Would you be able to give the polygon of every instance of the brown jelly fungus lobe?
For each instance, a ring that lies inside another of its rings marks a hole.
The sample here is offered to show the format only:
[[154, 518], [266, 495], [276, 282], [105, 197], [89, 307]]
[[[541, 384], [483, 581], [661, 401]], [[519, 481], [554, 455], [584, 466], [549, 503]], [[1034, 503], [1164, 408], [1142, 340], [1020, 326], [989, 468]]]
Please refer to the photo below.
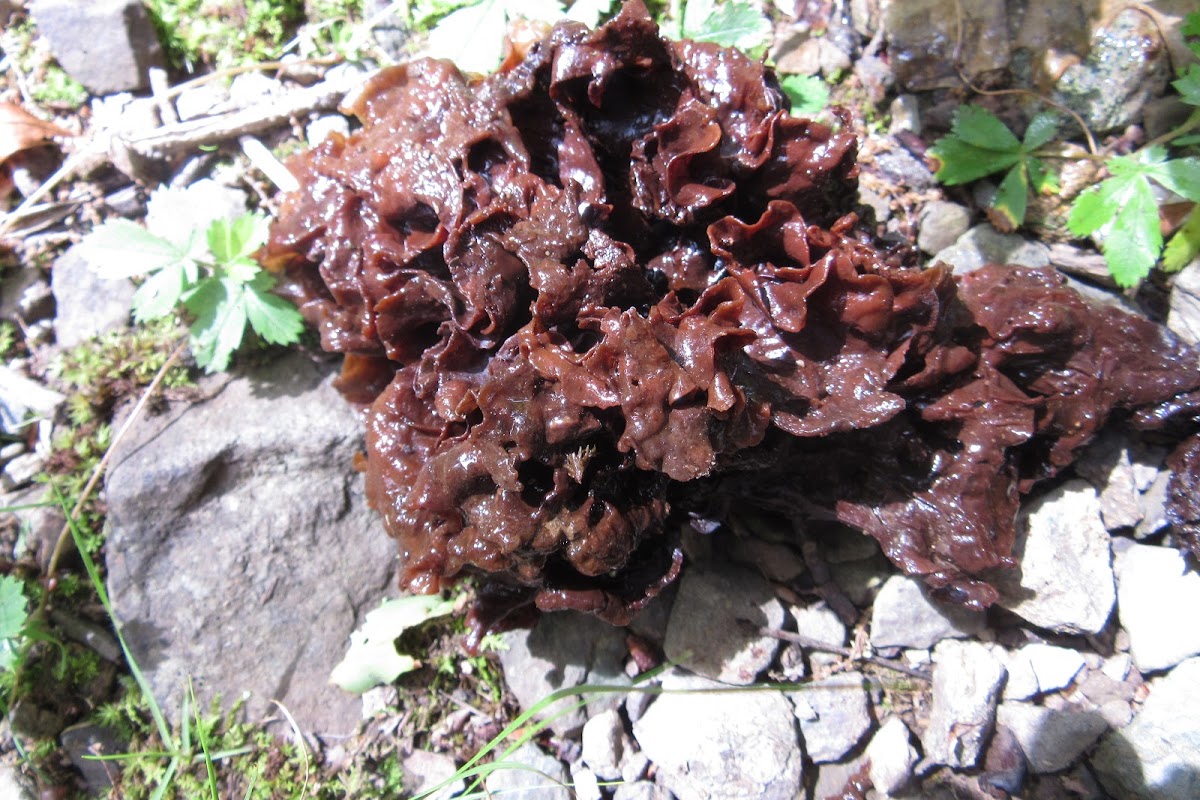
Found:
[[[346, 354], [339, 386], [350, 401], [369, 407], [366, 470], [368, 498], [401, 546], [403, 587], [433, 593], [463, 571], [492, 575], [488, 593], [545, 610], [575, 608], [623, 624], [680, 571], [679, 520], [717, 518], [732, 505], [768, 508], [796, 523], [848, 526], [876, 538], [895, 565], [922, 578], [943, 598], [982, 608], [997, 599], [987, 572], [1011, 566], [1019, 497], [1070, 465], [1080, 449], [1114, 414], [1177, 439], [1195, 428], [1200, 358], [1154, 323], [1112, 308], [1092, 308], [1052, 270], [992, 265], [958, 279], [941, 265], [920, 269], [901, 251], [880, 250], [852, 212], [857, 196], [856, 142], [846, 118], [833, 127], [791, 115], [773, 74], [735, 49], [662, 38], [643, 5], [635, 0], [600, 29], [563, 22], [514, 65], [490, 77], [465, 76], [447, 61], [421, 60], [380, 71], [349, 106], [362, 128], [348, 137], [335, 135], [289, 163], [302, 188], [284, 197], [264, 261], [285, 274], [285, 291], [319, 331], [325, 348]], [[1184, 539], [1197, 546], [1197, 445], [1171, 459], [1188, 474], [1172, 483]]]

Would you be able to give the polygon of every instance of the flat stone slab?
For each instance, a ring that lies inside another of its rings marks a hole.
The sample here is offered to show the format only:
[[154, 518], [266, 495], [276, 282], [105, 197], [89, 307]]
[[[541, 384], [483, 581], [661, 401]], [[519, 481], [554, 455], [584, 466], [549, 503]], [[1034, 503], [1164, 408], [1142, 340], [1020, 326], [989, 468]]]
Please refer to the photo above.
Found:
[[1147, 672], [1171, 667], [1200, 652], [1200, 627], [1191, 616], [1179, 617], [1180, 612], [1187, 615], [1200, 606], [1200, 575], [1189, 567], [1185, 558], [1174, 548], [1144, 545], [1122, 540], [1114, 547], [1118, 592], [1118, 612], [1121, 625], [1129, 634], [1131, 655], [1139, 670]]
[[216, 393], [195, 405], [176, 404], [166, 414], [139, 420], [116, 450], [107, 480], [109, 592], [131, 648], [166, 714], [176, 717], [190, 678], [202, 707], [219, 694], [227, 705], [248, 693], [246, 713], [252, 719], [278, 713], [270, 701], [282, 703], [306, 731], [335, 734], [352, 732], [361, 715], [361, 701], [328, 683], [331, 668], [345, 655], [349, 635], [363, 614], [375, 606], [395, 574], [396, 550], [378, 518], [366, 505], [361, 477], [352, 468], [352, 457], [361, 447], [361, 426], [354, 412], [328, 383], [330, 370], [294, 353], [270, 365], [220, 384], [200, 387]]

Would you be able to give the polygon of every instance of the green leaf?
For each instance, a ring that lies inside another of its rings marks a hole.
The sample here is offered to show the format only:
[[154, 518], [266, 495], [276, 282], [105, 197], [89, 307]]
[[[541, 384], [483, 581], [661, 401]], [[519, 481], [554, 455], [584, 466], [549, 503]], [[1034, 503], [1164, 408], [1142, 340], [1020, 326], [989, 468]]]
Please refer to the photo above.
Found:
[[714, 8], [697, 28], [688, 29], [690, 7], [685, 13], [684, 36], [695, 41], [715, 43], [727, 47], [735, 47], [752, 54], [766, 48], [774, 31], [770, 21], [752, 5], [742, 2], [727, 2]]
[[27, 602], [22, 581], [10, 575], [2, 575], [0, 579], [0, 639], [14, 639], [22, 634], [28, 617], [27, 610]]
[[1023, 223], [1027, 207], [1029, 186], [1027, 172], [1023, 165], [1018, 165], [1009, 171], [1001, 183], [991, 207], [1008, 221], [1010, 231], [1018, 227]]
[[613, 0], [576, 0], [571, 5], [566, 15], [568, 19], [583, 23], [590, 28], [596, 27], [602, 16], [611, 12]]
[[1200, 205], [1197, 205], [1189, 214], [1180, 227], [1167, 243], [1162, 255], [1162, 270], [1169, 272], [1177, 272], [1185, 267], [1200, 255]]
[[173, 311], [180, 299], [188, 282], [184, 263], [176, 263], [163, 268], [146, 279], [134, 293], [132, 305], [135, 319], [138, 323], [143, 323], [166, 316]]
[[939, 140], [927, 151], [938, 160], [939, 165], [935, 174], [939, 181], [947, 185], [957, 185], [970, 182], [986, 176], [1009, 168], [1020, 161], [1023, 155], [1018, 151], [999, 151], [981, 148], [952, 136], [947, 136]]
[[1180, 78], [1171, 84], [1179, 93], [1184, 103], [1200, 106], [1200, 66], [1192, 63]]
[[1189, 157], [1163, 162], [1152, 174], [1154, 179], [1173, 192], [1193, 201], [1200, 202], [1200, 157]]
[[1150, 272], [1158, 258], [1163, 246], [1157, 206], [1151, 187], [1145, 179], [1134, 181], [1130, 197], [1117, 213], [1103, 244], [1103, 252], [1111, 274], [1119, 286], [1127, 288], [1134, 286]]
[[261, 269], [257, 262], [245, 257], [240, 257], [223, 265], [219, 270], [222, 275], [238, 283], [247, 283], [253, 280], [261, 273]]
[[82, 257], [97, 274], [107, 279], [120, 279], [149, 274], [188, 259], [188, 246], [181, 247], [162, 237], [156, 235], [139, 225], [125, 219], [112, 219], [97, 227], [80, 241], [79, 247]]
[[1099, 230], [1113, 219], [1121, 205], [1127, 201], [1135, 181], [1140, 179], [1136, 176], [1124, 176], [1107, 179], [1097, 186], [1080, 194], [1074, 203], [1068, 218], [1068, 227], [1073, 234], [1080, 237], [1085, 237]]
[[378, 608], [368, 612], [360, 629], [350, 634], [350, 648], [345, 657], [332, 671], [329, 681], [349, 692], [360, 694], [376, 686], [390, 683], [403, 673], [412, 670], [416, 664], [415, 658], [397, 652], [396, 641], [405, 631], [429, 620], [448, 615], [453, 611], [454, 601], [443, 600], [438, 596], [421, 596], [417, 595], [386, 601]]
[[262, 273], [246, 287], [245, 302], [247, 318], [256, 333], [269, 343], [286, 345], [297, 341], [304, 328], [303, 318], [296, 307], [279, 296], [268, 293], [274, 281], [268, 273]]
[[232, 221], [221, 218], [213, 220], [207, 231], [207, 240], [210, 252], [219, 264], [227, 264], [239, 259], [247, 259], [266, 242], [269, 231], [269, 221], [265, 214], [245, 214]]
[[451, 59], [462, 71], [484, 74], [491, 72], [501, 63], [508, 19], [518, 17], [552, 23], [564, 17], [562, 6], [557, 0], [485, 0], [457, 10], [442, 19], [430, 32], [427, 51], [432, 57]]
[[190, 346], [198, 364], [210, 373], [227, 370], [232, 354], [242, 342], [247, 320], [244, 285], [227, 279], [206, 278], [186, 297], [185, 304], [196, 318], [190, 329]]
[[969, 144], [981, 149], [1005, 152], [1018, 152], [1021, 148], [1021, 143], [1002, 121], [993, 114], [978, 106], [966, 105], [956, 109], [952, 123], [951, 134]]
[[1030, 122], [1026, 130], [1023, 145], [1023, 149], [1027, 152], [1031, 152], [1042, 146], [1054, 138], [1058, 130], [1058, 124], [1056, 116], [1049, 112], [1042, 112], [1035, 116]]
[[1200, 144], [1200, 134], [1192, 134], [1194, 135], [1183, 136], [1173, 140], [1172, 144], [1179, 147]]
[[789, 75], [781, 79], [780, 86], [789, 99], [792, 105], [791, 114], [797, 117], [812, 117], [825, 109], [829, 105], [830, 95], [828, 84], [817, 76]]
[[1029, 182], [1033, 189], [1040, 194], [1056, 194], [1060, 189], [1057, 175], [1046, 167], [1044, 163], [1038, 159], [1030, 157], [1027, 161], [1027, 165], [1029, 173]]

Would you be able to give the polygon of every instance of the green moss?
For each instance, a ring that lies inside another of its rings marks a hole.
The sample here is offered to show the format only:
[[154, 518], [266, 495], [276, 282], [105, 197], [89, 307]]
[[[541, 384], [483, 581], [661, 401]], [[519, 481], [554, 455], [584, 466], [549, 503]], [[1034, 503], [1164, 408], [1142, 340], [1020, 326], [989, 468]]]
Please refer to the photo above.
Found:
[[191, 71], [203, 65], [221, 68], [269, 60], [278, 56], [283, 46], [304, 18], [304, 0], [147, 0], [147, 5], [169, 60], [174, 67]]

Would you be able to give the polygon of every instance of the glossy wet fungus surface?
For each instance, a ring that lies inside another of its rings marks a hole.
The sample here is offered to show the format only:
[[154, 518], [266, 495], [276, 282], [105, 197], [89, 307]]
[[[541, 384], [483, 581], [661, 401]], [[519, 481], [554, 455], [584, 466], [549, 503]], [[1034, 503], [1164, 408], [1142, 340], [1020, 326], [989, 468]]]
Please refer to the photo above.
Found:
[[[987, 571], [1013, 566], [1014, 518], [1023, 492], [1070, 465], [1080, 448], [1114, 415], [1178, 440], [1194, 430], [1200, 399], [1200, 358], [1156, 324], [1114, 309], [1091, 307], [1053, 271], [993, 265], [957, 279], [941, 266], [920, 269], [901, 251], [880, 250], [856, 216], [856, 140], [849, 131], [790, 116], [773, 74], [735, 50], [662, 38], [641, 3], [631, 1], [614, 21], [594, 31], [565, 22], [508, 70], [485, 78], [464, 76], [449, 62], [422, 60], [380, 72], [350, 106], [363, 127], [348, 138], [334, 136], [289, 164], [303, 187], [284, 199], [265, 261], [286, 273], [286, 288], [330, 350], [347, 354], [339, 386], [350, 401], [369, 405], [366, 469], [369, 498], [402, 548], [402, 586], [431, 593], [462, 571], [482, 572], [543, 610], [575, 608], [621, 624], [678, 574], [682, 558], [675, 534], [682, 520], [712, 520], [732, 503], [770, 508], [800, 525], [841, 523], [875, 537], [894, 564], [925, 579], [942, 598], [981, 608], [997, 599]], [[1174, 455], [1173, 515], [1185, 540], [1198, 551], [1196, 487], [1200, 447], [1195, 436]]]

